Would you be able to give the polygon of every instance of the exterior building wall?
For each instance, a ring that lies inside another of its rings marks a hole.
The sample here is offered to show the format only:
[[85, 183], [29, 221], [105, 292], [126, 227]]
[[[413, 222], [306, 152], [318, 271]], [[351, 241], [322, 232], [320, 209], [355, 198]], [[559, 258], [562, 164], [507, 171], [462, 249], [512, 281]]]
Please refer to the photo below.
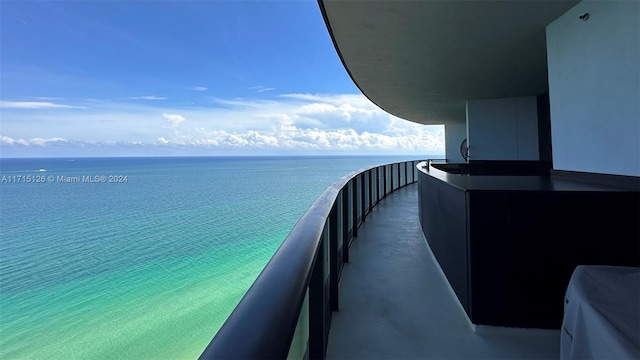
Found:
[[539, 160], [538, 132], [537, 99], [534, 95], [527, 97], [477, 100], [467, 100], [467, 130], [470, 160]]
[[[623, 175], [640, 176], [640, 1], [582, 1], [547, 27], [547, 47], [553, 158], [554, 169], [561, 170]], [[585, 22], [578, 17], [589, 12], [589, 17]]]
[[445, 125], [445, 157], [448, 162], [455, 163], [464, 163], [465, 161], [460, 152], [460, 146], [462, 142], [467, 136], [466, 125], [465, 123], [450, 123]]

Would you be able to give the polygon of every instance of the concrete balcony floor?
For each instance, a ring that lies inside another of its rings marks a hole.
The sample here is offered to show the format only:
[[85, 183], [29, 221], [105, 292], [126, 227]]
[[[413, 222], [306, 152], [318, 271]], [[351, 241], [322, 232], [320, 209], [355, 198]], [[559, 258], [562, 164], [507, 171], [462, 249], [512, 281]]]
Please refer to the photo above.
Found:
[[330, 333], [327, 352], [327, 359], [558, 359], [560, 352], [560, 330], [524, 329], [478, 326], [471, 324], [431, 251], [420, 228], [418, 216], [418, 185], [413, 184], [396, 191], [382, 201], [368, 216], [350, 250], [350, 263], [345, 265], [340, 286], [340, 311], [334, 312]]

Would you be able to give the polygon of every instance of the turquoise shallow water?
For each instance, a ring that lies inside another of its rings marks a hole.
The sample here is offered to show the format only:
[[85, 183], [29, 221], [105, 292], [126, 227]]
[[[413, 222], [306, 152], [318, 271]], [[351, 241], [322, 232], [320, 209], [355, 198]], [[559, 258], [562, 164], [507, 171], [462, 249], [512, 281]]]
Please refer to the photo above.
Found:
[[[363, 166], [408, 159], [400, 157], [279, 157], [275, 158], [158, 158], [0, 159], [0, 328], [0, 359], [40, 358], [61, 359], [160, 359], [197, 358], [241, 298], [298, 219], [321, 192], [340, 177]], [[83, 182], [82, 177], [126, 175], [126, 183]], [[26, 176], [44, 176], [46, 183], [25, 182]], [[78, 183], [62, 182], [63, 178], [80, 179]]]

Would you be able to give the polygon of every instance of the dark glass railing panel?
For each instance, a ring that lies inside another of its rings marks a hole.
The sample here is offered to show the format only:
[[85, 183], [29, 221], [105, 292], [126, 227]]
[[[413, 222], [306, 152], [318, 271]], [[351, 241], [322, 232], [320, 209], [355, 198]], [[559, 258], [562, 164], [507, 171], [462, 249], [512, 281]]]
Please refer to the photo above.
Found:
[[300, 219], [200, 357], [202, 359], [231, 359], [304, 358], [321, 359], [325, 357], [332, 312], [339, 310], [339, 282], [344, 263], [349, 261], [349, 249], [351, 241], [357, 236], [359, 226], [373, 206], [389, 193], [407, 184], [415, 182], [415, 172], [416, 160], [367, 168], [346, 175], [327, 188]]
[[386, 187], [385, 182], [385, 171], [386, 171], [385, 167], [379, 167], [378, 169], [377, 167], [378, 175], [378, 201], [384, 197]]
[[377, 192], [378, 194], [378, 201], [380, 201], [384, 196], [384, 191], [385, 185], [384, 181], [385, 175], [385, 171], [384, 167], [378, 167], [377, 170], [377, 176], [378, 182], [377, 180], [378, 186], [377, 185], [378, 190]]
[[340, 192], [332, 208], [329, 220], [330, 224], [334, 224], [334, 226], [328, 226], [330, 247], [329, 251], [330, 259], [329, 263], [331, 276], [330, 280], [331, 302], [331, 311], [339, 311], [338, 286], [344, 262], [343, 253], [343, 245], [342, 216], [342, 192]]
[[395, 189], [399, 188], [399, 175], [400, 173], [399, 168], [399, 164], [393, 164], [391, 165], [393, 168], [393, 180], [392, 182], [393, 186], [392, 190], [397, 190]]
[[348, 193], [347, 198], [347, 211], [348, 227], [349, 239], [353, 234], [354, 223], [353, 218], [353, 211], [354, 200], [353, 202], [354, 192], [353, 181], [349, 181], [348, 185], [347, 186]]
[[376, 205], [378, 200], [378, 187], [377, 189], [378, 175], [377, 168], [371, 170], [371, 177], [372, 181], [371, 185], [372, 191], [371, 190], [372, 195], [371, 204], [372, 207]]
[[342, 258], [344, 239], [344, 231], [340, 231], [344, 226], [343, 216], [344, 208], [342, 205], [343, 201], [343, 192], [341, 191], [338, 196], [335, 206], [336, 215], [335, 219], [337, 224], [336, 235], [337, 254], [337, 258], [339, 262], [339, 267], [341, 270], [343, 262]]
[[365, 197], [364, 201], [365, 209], [364, 213], [367, 214], [371, 206], [371, 195], [370, 188], [371, 190], [370, 177], [371, 172], [370, 170], [363, 173], [364, 181]]
[[363, 180], [362, 174], [359, 174], [354, 180], [356, 184], [356, 192], [357, 196], [356, 203], [356, 210], [357, 208], [356, 216], [357, 222], [355, 223], [359, 225], [362, 218], [363, 209], [362, 208], [363, 188], [362, 184]]
[[393, 169], [391, 165], [386, 165], [385, 168], [385, 179], [386, 183], [385, 190], [385, 195], [391, 192], [392, 188], [392, 171]]
[[294, 334], [287, 357], [289, 359], [304, 359], [307, 353], [309, 336], [309, 294], [307, 290], [304, 299]]
[[350, 197], [346, 186], [341, 190], [342, 196], [342, 226], [341, 231], [343, 235], [342, 257], [344, 262], [349, 262], [349, 250], [351, 233], [349, 227], [349, 222], [350, 214], [348, 210], [349, 206], [348, 207]]

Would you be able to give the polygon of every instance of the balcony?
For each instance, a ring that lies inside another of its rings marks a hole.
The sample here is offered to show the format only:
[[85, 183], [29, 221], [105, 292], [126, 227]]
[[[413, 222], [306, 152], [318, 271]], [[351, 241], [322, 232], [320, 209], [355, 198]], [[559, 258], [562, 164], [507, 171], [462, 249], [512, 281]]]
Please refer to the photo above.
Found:
[[[484, 226], [479, 231], [473, 217], [505, 213], [499, 209], [504, 199], [522, 190], [526, 196], [513, 204], [517, 210], [543, 195], [544, 202], [533, 208], [541, 214], [547, 212], [549, 205], [566, 212], [554, 199], [569, 196], [572, 201], [565, 204], [580, 216], [565, 216], [553, 223], [579, 233], [583, 242], [599, 235], [598, 229], [605, 229], [611, 234], [636, 234], [621, 237], [620, 243], [632, 249], [637, 249], [637, 212], [621, 212], [637, 202], [637, 191], [630, 191], [618, 185], [597, 185], [545, 175], [507, 176], [476, 176], [448, 174], [414, 160], [362, 169], [345, 176], [326, 189], [301, 218], [217, 334], [202, 354], [200, 359], [369, 358], [558, 358], [560, 354], [560, 334], [555, 312], [563, 307], [563, 296], [539, 281], [540, 275], [555, 269], [553, 263], [535, 264], [539, 258], [518, 251], [505, 257], [507, 253], [529, 244], [546, 254], [556, 254], [545, 250], [550, 241], [557, 246], [572, 241], [572, 236], [547, 235], [549, 216], [530, 217], [528, 213], [510, 212], [509, 221], [480, 221]], [[562, 268], [576, 268], [574, 263], [605, 262], [637, 264], [637, 251], [597, 251], [597, 258], [584, 256], [592, 253], [583, 249], [561, 264]], [[589, 206], [601, 205], [605, 200], [614, 204], [605, 209], [615, 215], [607, 217], [598, 212], [600, 224], [581, 229], [577, 221], [589, 217]], [[467, 208], [467, 200], [474, 200], [474, 193], [491, 194], [486, 212]], [[517, 266], [522, 259], [535, 263], [507, 268], [492, 278], [486, 277], [506, 260]], [[492, 250], [485, 239], [506, 241], [511, 245]], [[502, 277], [536, 274], [523, 281], [507, 282]], [[515, 321], [530, 324], [544, 319], [543, 326], [519, 326], [503, 325]], [[554, 273], [553, 280], [567, 289], [564, 277]], [[550, 311], [537, 298], [551, 301]], [[488, 266], [477, 266], [478, 255]], [[553, 315], [550, 321], [534, 314]], [[516, 215], [537, 221], [519, 221]], [[575, 210], [578, 199], [583, 206]], [[511, 232], [503, 232], [506, 223]]]
[[328, 346], [327, 359], [471, 359], [475, 358], [496, 359], [557, 359], [560, 355], [560, 334], [559, 330], [523, 329], [472, 325], [446, 279], [427, 243], [420, 227], [417, 211], [418, 201], [417, 185], [413, 184], [398, 190], [383, 200], [368, 217], [350, 251], [351, 262], [346, 265], [340, 287], [340, 311], [334, 312]]
[[201, 359], [235, 358], [239, 359], [278, 358], [325, 358], [332, 313], [339, 310], [339, 285], [344, 266], [349, 260], [350, 246], [358, 235], [358, 229], [375, 205], [395, 190], [415, 182], [417, 178], [416, 161], [410, 161], [366, 168], [344, 176], [325, 190], [300, 219], [222, 327], [202, 354]]
[[417, 160], [367, 168], [342, 177], [322, 194], [302, 217], [201, 356], [201, 359], [313, 358], [448, 358], [473, 357], [496, 358], [557, 358], [559, 353], [559, 332], [555, 330], [530, 330], [475, 326], [470, 323], [429, 248], [419, 225]]

